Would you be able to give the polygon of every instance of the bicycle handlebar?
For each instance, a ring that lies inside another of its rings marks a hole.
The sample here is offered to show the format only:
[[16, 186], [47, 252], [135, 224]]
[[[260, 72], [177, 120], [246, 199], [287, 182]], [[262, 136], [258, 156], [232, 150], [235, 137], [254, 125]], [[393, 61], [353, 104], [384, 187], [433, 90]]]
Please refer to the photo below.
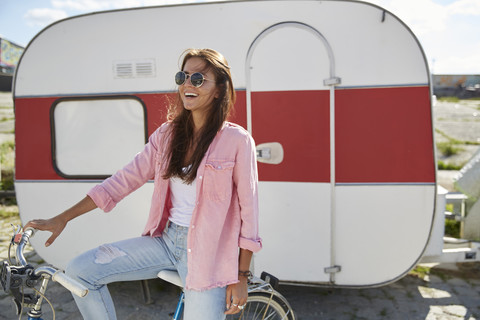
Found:
[[[53, 281], [59, 283], [68, 290], [80, 297], [86, 296], [88, 292], [87, 288], [75, 280], [66, 275], [63, 271], [56, 268], [52, 266], [44, 266], [34, 269], [34, 275], [38, 276], [46, 274], [50, 276]], [[24, 256], [23, 252], [27, 243], [29, 242], [30, 238], [34, 236], [34, 235], [37, 230], [33, 228], [27, 228], [22, 234], [18, 233], [15, 237], [16, 242], [18, 242], [18, 246], [16, 250], [16, 256], [18, 261], [22, 266], [26, 266], [27, 262]], [[17, 239], [21, 234], [21, 239]]]
[[[36, 230], [36, 229], [31, 228], [27, 228], [23, 233], [17, 233], [15, 236], [15, 242], [19, 242], [16, 251], [16, 256], [18, 261], [22, 266], [26, 266], [27, 262], [24, 256], [23, 252], [25, 247], [29, 241], [30, 237], [31, 237], [35, 234]], [[19, 236], [21, 236], [21, 240], [17, 241]]]
[[52, 280], [59, 283], [68, 290], [80, 297], [86, 296], [89, 290], [81, 284], [75, 280], [66, 275], [63, 271], [51, 266], [45, 266], [43, 267], [38, 267], [35, 271], [35, 275], [39, 275], [46, 274], [50, 275]]

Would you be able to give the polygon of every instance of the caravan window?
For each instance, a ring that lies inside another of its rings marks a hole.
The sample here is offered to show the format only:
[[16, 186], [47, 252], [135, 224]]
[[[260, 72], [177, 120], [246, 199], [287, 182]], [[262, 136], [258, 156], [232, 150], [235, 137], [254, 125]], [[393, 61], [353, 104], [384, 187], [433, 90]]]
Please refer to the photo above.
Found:
[[142, 150], [147, 138], [146, 117], [145, 107], [142, 102], [134, 97], [127, 98], [69, 99], [58, 100], [51, 109], [52, 139], [52, 155], [55, 169], [61, 176], [70, 178], [75, 177], [105, 177], [112, 174], [132, 160], [136, 153]]

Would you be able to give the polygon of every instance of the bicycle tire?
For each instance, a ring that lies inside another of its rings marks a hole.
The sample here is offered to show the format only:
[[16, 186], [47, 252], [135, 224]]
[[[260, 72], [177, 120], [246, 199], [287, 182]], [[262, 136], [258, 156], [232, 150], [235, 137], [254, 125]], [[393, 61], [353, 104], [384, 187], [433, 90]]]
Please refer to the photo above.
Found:
[[228, 315], [225, 320], [289, 320], [294, 319], [291, 311], [281, 300], [281, 299], [273, 295], [262, 293], [251, 293], [248, 298], [246, 306], [240, 313], [233, 315]]

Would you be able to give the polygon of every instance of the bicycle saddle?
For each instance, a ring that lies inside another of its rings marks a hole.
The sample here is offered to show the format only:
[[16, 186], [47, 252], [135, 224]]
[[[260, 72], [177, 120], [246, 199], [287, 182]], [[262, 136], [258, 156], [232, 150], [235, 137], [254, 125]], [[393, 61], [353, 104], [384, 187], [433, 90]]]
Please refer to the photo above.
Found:
[[183, 287], [183, 284], [179, 275], [177, 271], [165, 270], [161, 270], [157, 275], [159, 278], [171, 283], [179, 287]]

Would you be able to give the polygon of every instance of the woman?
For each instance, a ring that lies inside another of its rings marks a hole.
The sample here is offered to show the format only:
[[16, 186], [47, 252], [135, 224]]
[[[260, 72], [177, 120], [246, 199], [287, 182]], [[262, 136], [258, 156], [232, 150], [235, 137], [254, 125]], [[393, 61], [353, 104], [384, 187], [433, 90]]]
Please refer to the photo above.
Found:
[[119, 201], [149, 180], [154, 179], [154, 189], [148, 221], [141, 237], [104, 245], [80, 255], [70, 262], [66, 273], [85, 285], [90, 291], [85, 298], [75, 298], [84, 319], [116, 319], [115, 310], [106, 285], [111, 282], [155, 278], [161, 269], [178, 270], [186, 289], [185, 311], [184, 319], [203, 319], [207, 320], [224, 319], [225, 315], [239, 312], [247, 302], [247, 281], [252, 253], [261, 249], [261, 240], [258, 235], [257, 166], [254, 140], [244, 129], [226, 121], [235, 100], [235, 93], [228, 64], [222, 54], [210, 49], [192, 49], [185, 52], [181, 71], [176, 74], [175, 80], [179, 88], [176, 102], [170, 106], [169, 119], [152, 134], [144, 149], [125, 167], [88, 192], [87, 196], [73, 207], [50, 219], [31, 221], [24, 226], [53, 232], [46, 245], [50, 245], [64, 229], [69, 221], [98, 207], [106, 212], [112, 210]]

